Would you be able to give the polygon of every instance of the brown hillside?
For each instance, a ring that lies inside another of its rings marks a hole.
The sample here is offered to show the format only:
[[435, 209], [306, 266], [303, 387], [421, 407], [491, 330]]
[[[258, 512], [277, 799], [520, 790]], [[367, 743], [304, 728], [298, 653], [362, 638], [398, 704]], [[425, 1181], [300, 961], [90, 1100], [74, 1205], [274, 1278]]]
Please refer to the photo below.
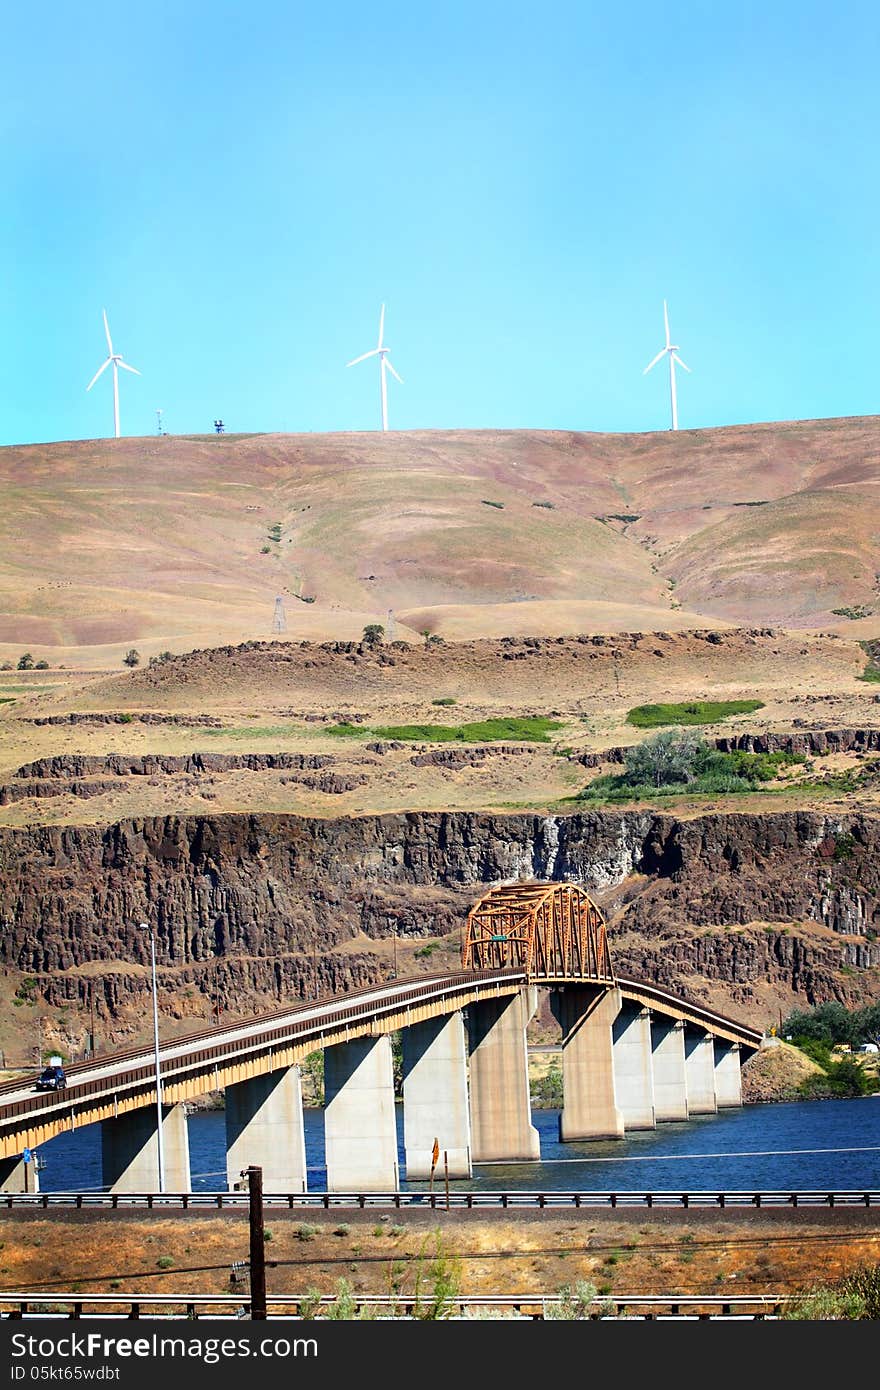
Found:
[[366, 622], [396, 612], [398, 623], [463, 636], [500, 635], [509, 621], [517, 633], [708, 626], [726, 621], [805, 627], [829, 625], [834, 607], [880, 608], [880, 419], [873, 417], [633, 435], [501, 431], [225, 436], [83, 441], [2, 449], [0, 462], [0, 656], [16, 656], [24, 646], [70, 665], [115, 665], [129, 644], [146, 654], [265, 637], [271, 628], [275, 594], [286, 595], [289, 632], [312, 638], [353, 638]]

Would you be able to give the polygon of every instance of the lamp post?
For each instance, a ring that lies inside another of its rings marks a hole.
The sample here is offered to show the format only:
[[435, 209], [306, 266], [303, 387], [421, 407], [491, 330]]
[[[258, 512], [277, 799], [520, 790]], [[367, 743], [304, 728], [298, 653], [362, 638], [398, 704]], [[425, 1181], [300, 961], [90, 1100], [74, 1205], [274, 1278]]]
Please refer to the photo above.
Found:
[[155, 942], [155, 929], [152, 924], [140, 923], [140, 929], [150, 931], [154, 1041], [157, 1117], [158, 1185], [159, 1193], [165, 1193], [162, 1096], [159, 1041], [158, 1009]]

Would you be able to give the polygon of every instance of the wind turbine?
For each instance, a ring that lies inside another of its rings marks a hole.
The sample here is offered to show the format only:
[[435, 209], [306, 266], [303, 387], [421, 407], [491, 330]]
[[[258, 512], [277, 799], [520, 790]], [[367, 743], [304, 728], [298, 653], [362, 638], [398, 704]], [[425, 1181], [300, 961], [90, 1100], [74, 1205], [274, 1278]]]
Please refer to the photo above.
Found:
[[402, 379], [387, 358], [391, 348], [383, 345], [385, 307], [384, 302], [381, 307], [378, 340], [377, 347], [352, 360], [345, 366], [350, 367], [373, 356], [378, 356], [380, 360], [380, 374], [382, 427], [383, 431], [388, 431], [386, 369], [403, 385]]
[[107, 319], [106, 310], [102, 310], [104, 327], [108, 348], [108, 356], [85, 389], [89, 391], [107, 367], [112, 364], [113, 375], [114, 418], [115, 438], [120, 438], [119, 396], [118, 385], [118, 368], [120, 367], [135, 374], [140, 375], [139, 371], [123, 361], [122, 355], [114, 353]]
[[671, 343], [667, 305], [665, 299], [663, 303], [666, 344], [644, 370], [643, 375], [648, 373], [659, 361], [666, 354], [669, 359], [670, 387], [672, 422], [672, 429], [677, 431], [678, 427], [675, 368], [676, 363], [690, 373], [691, 370], [678, 355], [678, 346]]

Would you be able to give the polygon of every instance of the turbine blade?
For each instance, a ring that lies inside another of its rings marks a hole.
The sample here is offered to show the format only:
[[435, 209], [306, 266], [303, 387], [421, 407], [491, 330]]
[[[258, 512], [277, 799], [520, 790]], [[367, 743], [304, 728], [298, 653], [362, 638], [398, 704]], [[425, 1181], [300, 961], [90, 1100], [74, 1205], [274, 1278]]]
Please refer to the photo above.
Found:
[[112, 357], [113, 353], [113, 349], [106, 312], [106, 310], [102, 310], [105, 333], [108, 346], [108, 354]]
[[352, 366], [375, 355], [379, 355], [380, 349], [377, 348], [365, 353], [349, 362], [345, 365], [348, 367]]
[[117, 359], [119, 367], [138, 375], [142, 375], [139, 371], [128, 364], [120, 358]]
[[690, 373], [691, 370], [683, 361], [677, 354], [673, 354], [673, 360], [685, 370]]
[[90, 390], [105, 369], [110, 365], [112, 358], [108, 357], [92, 378], [86, 389], [87, 391]]
[[664, 313], [664, 320], [666, 339], [666, 346], [669, 347], [671, 343], [668, 314], [667, 303], [664, 299], [663, 303]]
[[381, 307], [378, 341], [378, 348], [381, 349], [383, 345], [385, 310], [384, 302]]
[[660, 350], [645, 369], [644, 368], [643, 374], [647, 374], [661, 359], [666, 354], [666, 348]]
[[399, 375], [391, 363], [386, 356], [385, 363], [386, 367], [400, 384], [403, 384], [403, 379]]

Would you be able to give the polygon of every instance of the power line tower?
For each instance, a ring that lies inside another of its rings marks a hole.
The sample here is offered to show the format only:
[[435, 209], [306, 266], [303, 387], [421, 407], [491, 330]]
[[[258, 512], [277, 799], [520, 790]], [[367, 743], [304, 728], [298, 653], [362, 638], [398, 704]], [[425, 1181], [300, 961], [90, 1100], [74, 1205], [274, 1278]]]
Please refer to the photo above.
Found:
[[157, 434], [163, 437], [166, 433], [164, 426], [162, 417], [163, 415], [163, 411], [160, 407], [156, 409], [157, 421]]
[[287, 623], [283, 597], [280, 595], [275, 598], [275, 605], [273, 617], [272, 628], [273, 633], [284, 633], [287, 629]]
[[396, 623], [393, 610], [389, 609], [387, 614], [386, 629], [386, 637], [389, 642], [396, 640]]

